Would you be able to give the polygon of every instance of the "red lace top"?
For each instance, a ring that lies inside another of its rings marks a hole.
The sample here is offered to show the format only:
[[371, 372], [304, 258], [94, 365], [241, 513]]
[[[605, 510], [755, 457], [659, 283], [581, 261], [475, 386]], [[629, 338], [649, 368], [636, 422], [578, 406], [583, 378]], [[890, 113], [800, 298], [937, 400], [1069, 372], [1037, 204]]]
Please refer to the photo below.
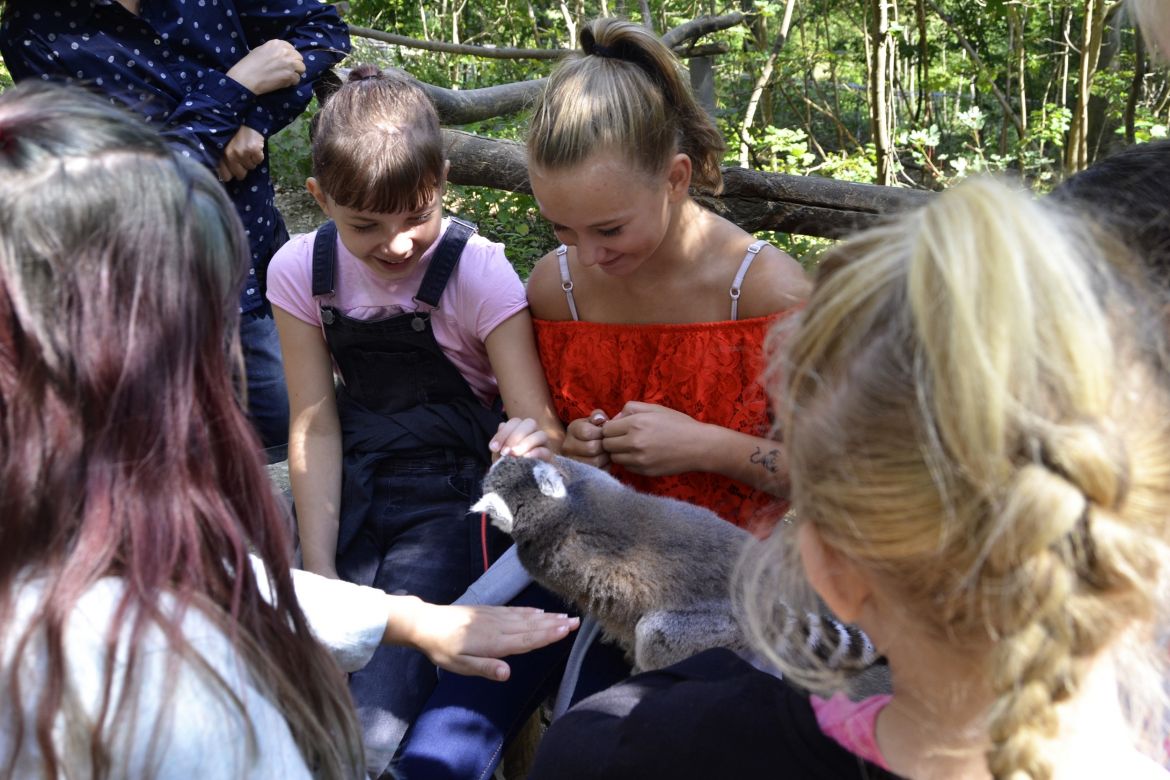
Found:
[[[612, 324], [567, 320], [563, 321], [535, 320], [537, 344], [554, 403], [562, 422], [587, 417], [594, 408], [615, 416], [628, 400], [662, 405], [686, 413], [697, 420], [757, 436], [768, 436], [771, 424], [765, 391], [760, 381], [765, 365], [764, 340], [772, 324], [784, 317], [786, 313], [743, 320], [676, 324]], [[615, 464], [611, 469], [615, 477], [641, 491], [670, 497], [707, 507], [734, 524], [758, 532], [775, 524], [787, 509], [787, 503], [742, 482], [713, 473], [691, 472], [660, 477], [647, 477], [633, 473]]]

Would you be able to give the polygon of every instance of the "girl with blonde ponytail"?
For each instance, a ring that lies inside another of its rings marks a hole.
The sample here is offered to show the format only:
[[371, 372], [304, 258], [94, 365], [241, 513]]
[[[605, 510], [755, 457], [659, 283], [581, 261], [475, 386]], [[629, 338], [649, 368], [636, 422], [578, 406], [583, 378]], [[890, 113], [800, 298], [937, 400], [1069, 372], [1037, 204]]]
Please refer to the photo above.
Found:
[[[1067, 218], [994, 181], [973, 181], [939, 197], [923, 210], [849, 241], [826, 256], [812, 298], [773, 373], [781, 394], [796, 521], [768, 542], [773, 554], [745, 567], [747, 613], [759, 640], [776, 635], [764, 617], [792, 590], [776, 584], [802, 565], [810, 585], [838, 616], [863, 627], [890, 663], [894, 694], [886, 700], [852, 703], [843, 697], [812, 701], [820, 721], [837, 723], [829, 735], [870, 760], [910, 778], [994, 778], [1165, 777], [1163, 770], [1140, 754], [1124, 724], [1123, 702], [1136, 713], [1139, 693], [1160, 691], [1152, 639], [1167, 575], [1167, 518], [1170, 514], [1170, 418], [1155, 305], [1146, 301], [1119, 259], [1125, 254]], [[817, 687], [825, 681], [775, 657], [796, 681]], [[1121, 656], [1138, 657], [1149, 650], [1148, 658], [1119, 671]], [[1161, 702], [1139, 711], [1149, 725]]]
[[669, 48], [644, 27], [616, 18], [601, 18], [581, 29], [581, 49], [556, 68], [535, 108], [528, 137], [529, 173], [534, 195], [562, 245], [546, 255], [533, 270], [527, 288], [541, 357], [556, 409], [567, 430], [562, 454], [602, 467], [637, 489], [706, 506], [733, 524], [765, 532], [784, 512], [775, 499], [787, 496], [787, 480], [781, 452], [769, 438], [767, 399], [759, 384], [765, 335], [774, 322], [795, 310], [807, 295], [808, 283], [800, 266], [788, 255], [701, 206], [691, 192], [718, 192], [722, 186], [720, 165], [724, 144], [714, 123], [692, 95], [680, 66]]

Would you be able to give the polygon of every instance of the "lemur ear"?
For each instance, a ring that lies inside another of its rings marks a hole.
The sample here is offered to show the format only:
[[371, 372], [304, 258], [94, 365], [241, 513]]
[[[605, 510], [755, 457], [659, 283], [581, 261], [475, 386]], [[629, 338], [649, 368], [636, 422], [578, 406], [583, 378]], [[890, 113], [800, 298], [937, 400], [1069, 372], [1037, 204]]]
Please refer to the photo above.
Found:
[[566, 497], [567, 491], [562, 473], [553, 465], [546, 462], [538, 462], [533, 469], [533, 476], [541, 493], [552, 498], [561, 499]]
[[805, 520], [797, 530], [797, 542], [806, 577], [814, 589], [836, 616], [847, 624], [856, 622], [872, 592], [869, 580], [855, 562], [825, 541], [813, 523]]

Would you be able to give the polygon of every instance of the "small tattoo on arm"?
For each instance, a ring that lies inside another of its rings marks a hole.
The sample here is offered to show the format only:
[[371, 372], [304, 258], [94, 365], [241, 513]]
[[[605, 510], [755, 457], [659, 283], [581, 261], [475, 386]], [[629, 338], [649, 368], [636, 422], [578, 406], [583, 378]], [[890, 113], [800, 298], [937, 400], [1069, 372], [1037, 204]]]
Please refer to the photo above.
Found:
[[754, 464], [758, 464], [771, 473], [777, 473], [779, 469], [778, 463], [781, 453], [779, 449], [773, 449], [765, 453], [760, 447], [756, 447], [755, 452], [749, 456], [749, 461]]

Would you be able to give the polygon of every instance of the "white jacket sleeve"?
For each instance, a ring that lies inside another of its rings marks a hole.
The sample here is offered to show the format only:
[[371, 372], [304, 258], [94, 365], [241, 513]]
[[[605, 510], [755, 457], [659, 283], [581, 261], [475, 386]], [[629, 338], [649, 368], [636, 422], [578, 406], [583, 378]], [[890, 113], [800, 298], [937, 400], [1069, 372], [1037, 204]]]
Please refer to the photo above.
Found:
[[[392, 597], [377, 589], [320, 576], [303, 570], [293, 569], [291, 573], [297, 599], [315, 637], [326, 647], [343, 670], [349, 672], [362, 668], [367, 663], [381, 643], [390, 613]], [[271, 584], [263, 562], [253, 554], [251, 561], [262, 596], [271, 603]]]

